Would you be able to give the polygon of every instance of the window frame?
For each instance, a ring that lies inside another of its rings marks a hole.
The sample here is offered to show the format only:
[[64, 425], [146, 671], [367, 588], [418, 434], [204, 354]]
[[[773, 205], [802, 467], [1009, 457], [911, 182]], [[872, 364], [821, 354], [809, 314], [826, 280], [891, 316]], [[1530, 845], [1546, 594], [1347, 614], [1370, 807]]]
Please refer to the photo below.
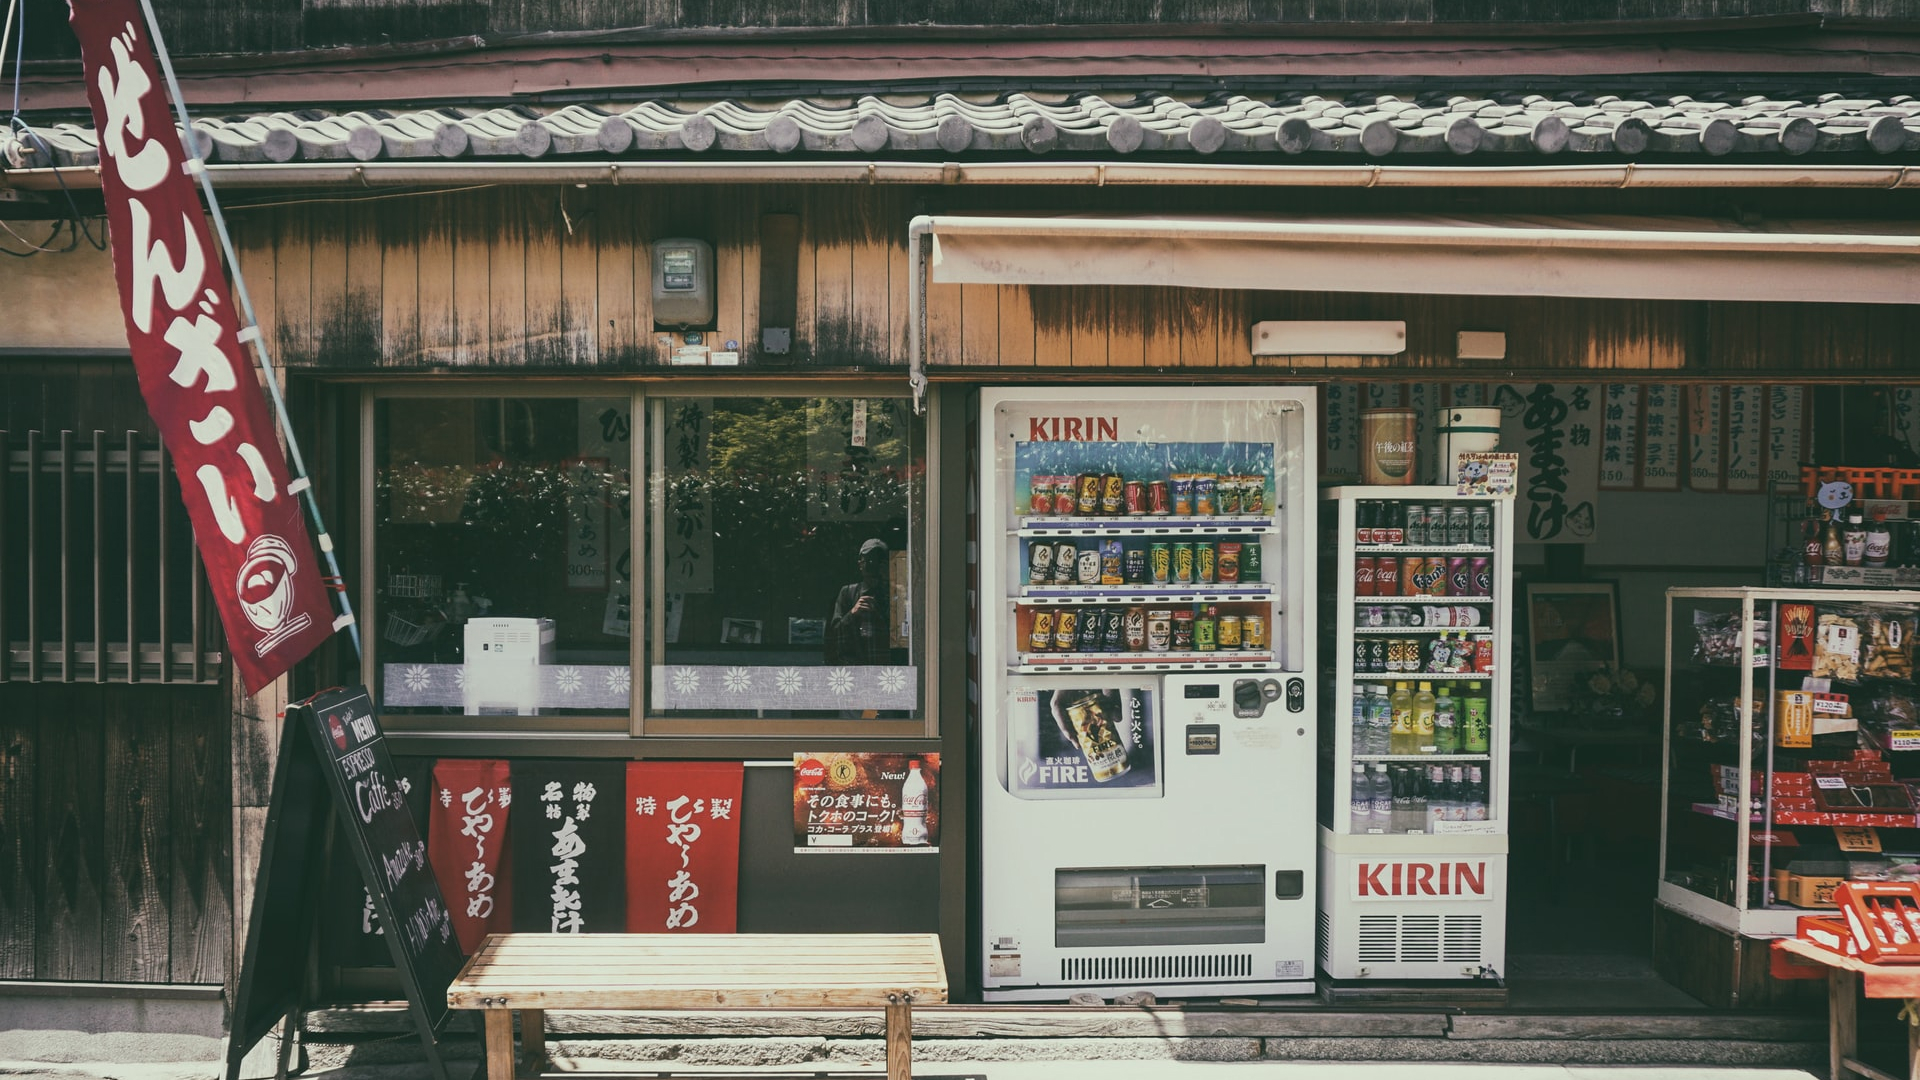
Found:
[[379, 550], [376, 523], [376, 406], [381, 399], [520, 397], [575, 398], [627, 398], [636, 429], [629, 464], [634, 484], [645, 486], [646, 497], [633, 500], [640, 517], [629, 530], [629, 564], [635, 566], [633, 604], [646, 610], [644, 632], [629, 639], [630, 688], [627, 714], [549, 716], [452, 716], [386, 712], [382, 699], [381, 723], [396, 735], [454, 738], [534, 737], [643, 740], [656, 743], [719, 740], [870, 742], [898, 745], [940, 738], [940, 648], [933, 631], [939, 624], [937, 577], [941, 478], [934, 459], [939, 440], [939, 410], [917, 416], [924, 481], [918, 521], [909, 506], [909, 544], [919, 545], [918, 574], [908, 587], [919, 651], [916, 660], [920, 715], [911, 719], [764, 719], [750, 716], [691, 718], [651, 713], [647, 685], [654, 663], [665, 660], [664, 604], [649, 602], [665, 595], [664, 541], [664, 485], [654, 483], [655, 462], [664, 461], [664, 426], [652, 422], [656, 404], [692, 397], [911, 398], [910, 388], [898, 378], [770, 378], [707, 377], [642, 380], [614, 377], [528, 377], [520, 378], [401, 380], [361, 383], [359, 407], [360, 561], [357, 586], [362, 634], [361, 680], [370, 688], [381, 685], [378, 589]]

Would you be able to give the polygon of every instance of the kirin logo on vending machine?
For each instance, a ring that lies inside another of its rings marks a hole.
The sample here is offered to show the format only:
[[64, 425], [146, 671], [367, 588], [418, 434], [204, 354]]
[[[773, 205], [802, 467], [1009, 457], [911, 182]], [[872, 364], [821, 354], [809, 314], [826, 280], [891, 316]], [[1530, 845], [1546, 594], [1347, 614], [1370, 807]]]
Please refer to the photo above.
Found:
[[1117, 417], [1029, 417], [1029, 442], [1061, 441], [1102, 441], [1115, 442], [1119, 440]]
[[1355, 863], [1354, 899], [1362, 900], [1409, 899], [1481, 900], [1488, 899], [1485, 862], [1443, 861], [1410, 861], [1376, 862], [1359, 861]]

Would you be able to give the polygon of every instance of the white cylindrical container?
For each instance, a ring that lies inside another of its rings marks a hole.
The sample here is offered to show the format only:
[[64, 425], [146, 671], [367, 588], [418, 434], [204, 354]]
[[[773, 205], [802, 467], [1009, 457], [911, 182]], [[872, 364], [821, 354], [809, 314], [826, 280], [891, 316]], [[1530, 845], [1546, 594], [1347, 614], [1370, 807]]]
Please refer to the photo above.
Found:
[[1467, 452], [1490, 452], [1498, 449], [1501, 409], [1493, 406], [1459, 406], [1440, 410], [1437, 428], [1438, 450], [1435, 460], [1440, 464], [1443, 471], [1433, 479], [1436, 483], [1450, 486], [1458, 481], [1458, 455]]

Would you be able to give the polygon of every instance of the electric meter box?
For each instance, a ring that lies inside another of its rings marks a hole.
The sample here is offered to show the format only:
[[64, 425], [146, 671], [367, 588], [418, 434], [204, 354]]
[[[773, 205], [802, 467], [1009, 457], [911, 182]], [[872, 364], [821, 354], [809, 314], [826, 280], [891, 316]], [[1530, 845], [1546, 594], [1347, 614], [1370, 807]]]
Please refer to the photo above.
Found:
[[705, 241], [691, 238], [665, 238], [652, 242], [652, 318], [657, 327], [703, 327], [712, 324], [716, 313], [714, 285], [714, 256], [712, 246]]

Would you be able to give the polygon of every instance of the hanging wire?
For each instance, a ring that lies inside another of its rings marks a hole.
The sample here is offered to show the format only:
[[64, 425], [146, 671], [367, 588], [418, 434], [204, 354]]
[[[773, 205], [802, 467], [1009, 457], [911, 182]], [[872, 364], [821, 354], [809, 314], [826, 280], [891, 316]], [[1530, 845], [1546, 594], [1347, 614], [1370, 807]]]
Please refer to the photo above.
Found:
[[[23, 72], [26, 12], [17, 0], [9, 0], [4, 30], [0, 30], [0, 65], [4, 64], [9, 43], [14, 47], [14, 74], [9, 129], [17, 132], [32, 152], [45, 158], [61, 190], [69, 214], [64, 222], [57, 222], [47, 241], [52, 242], [62, 223], [71, 230], [68, 243], [63, 249], [30, 242], [10, 227], [0, 223], [0, 227], [30, 248], [26, 253], [0, 248], [0, 253], [20, 257], [30, 257], [42, 253], [64, 253], [74, 250], [83, 236], [95, 250], [106, 251], [108, 241], [104, 232], [97, 238], [88, 224], [88, 216], [82, 212], [58, 165], [51, 143], [32, 128], [20, 114], [20, 101]], [[14, 34], [17, 15], [18, 33]]]

